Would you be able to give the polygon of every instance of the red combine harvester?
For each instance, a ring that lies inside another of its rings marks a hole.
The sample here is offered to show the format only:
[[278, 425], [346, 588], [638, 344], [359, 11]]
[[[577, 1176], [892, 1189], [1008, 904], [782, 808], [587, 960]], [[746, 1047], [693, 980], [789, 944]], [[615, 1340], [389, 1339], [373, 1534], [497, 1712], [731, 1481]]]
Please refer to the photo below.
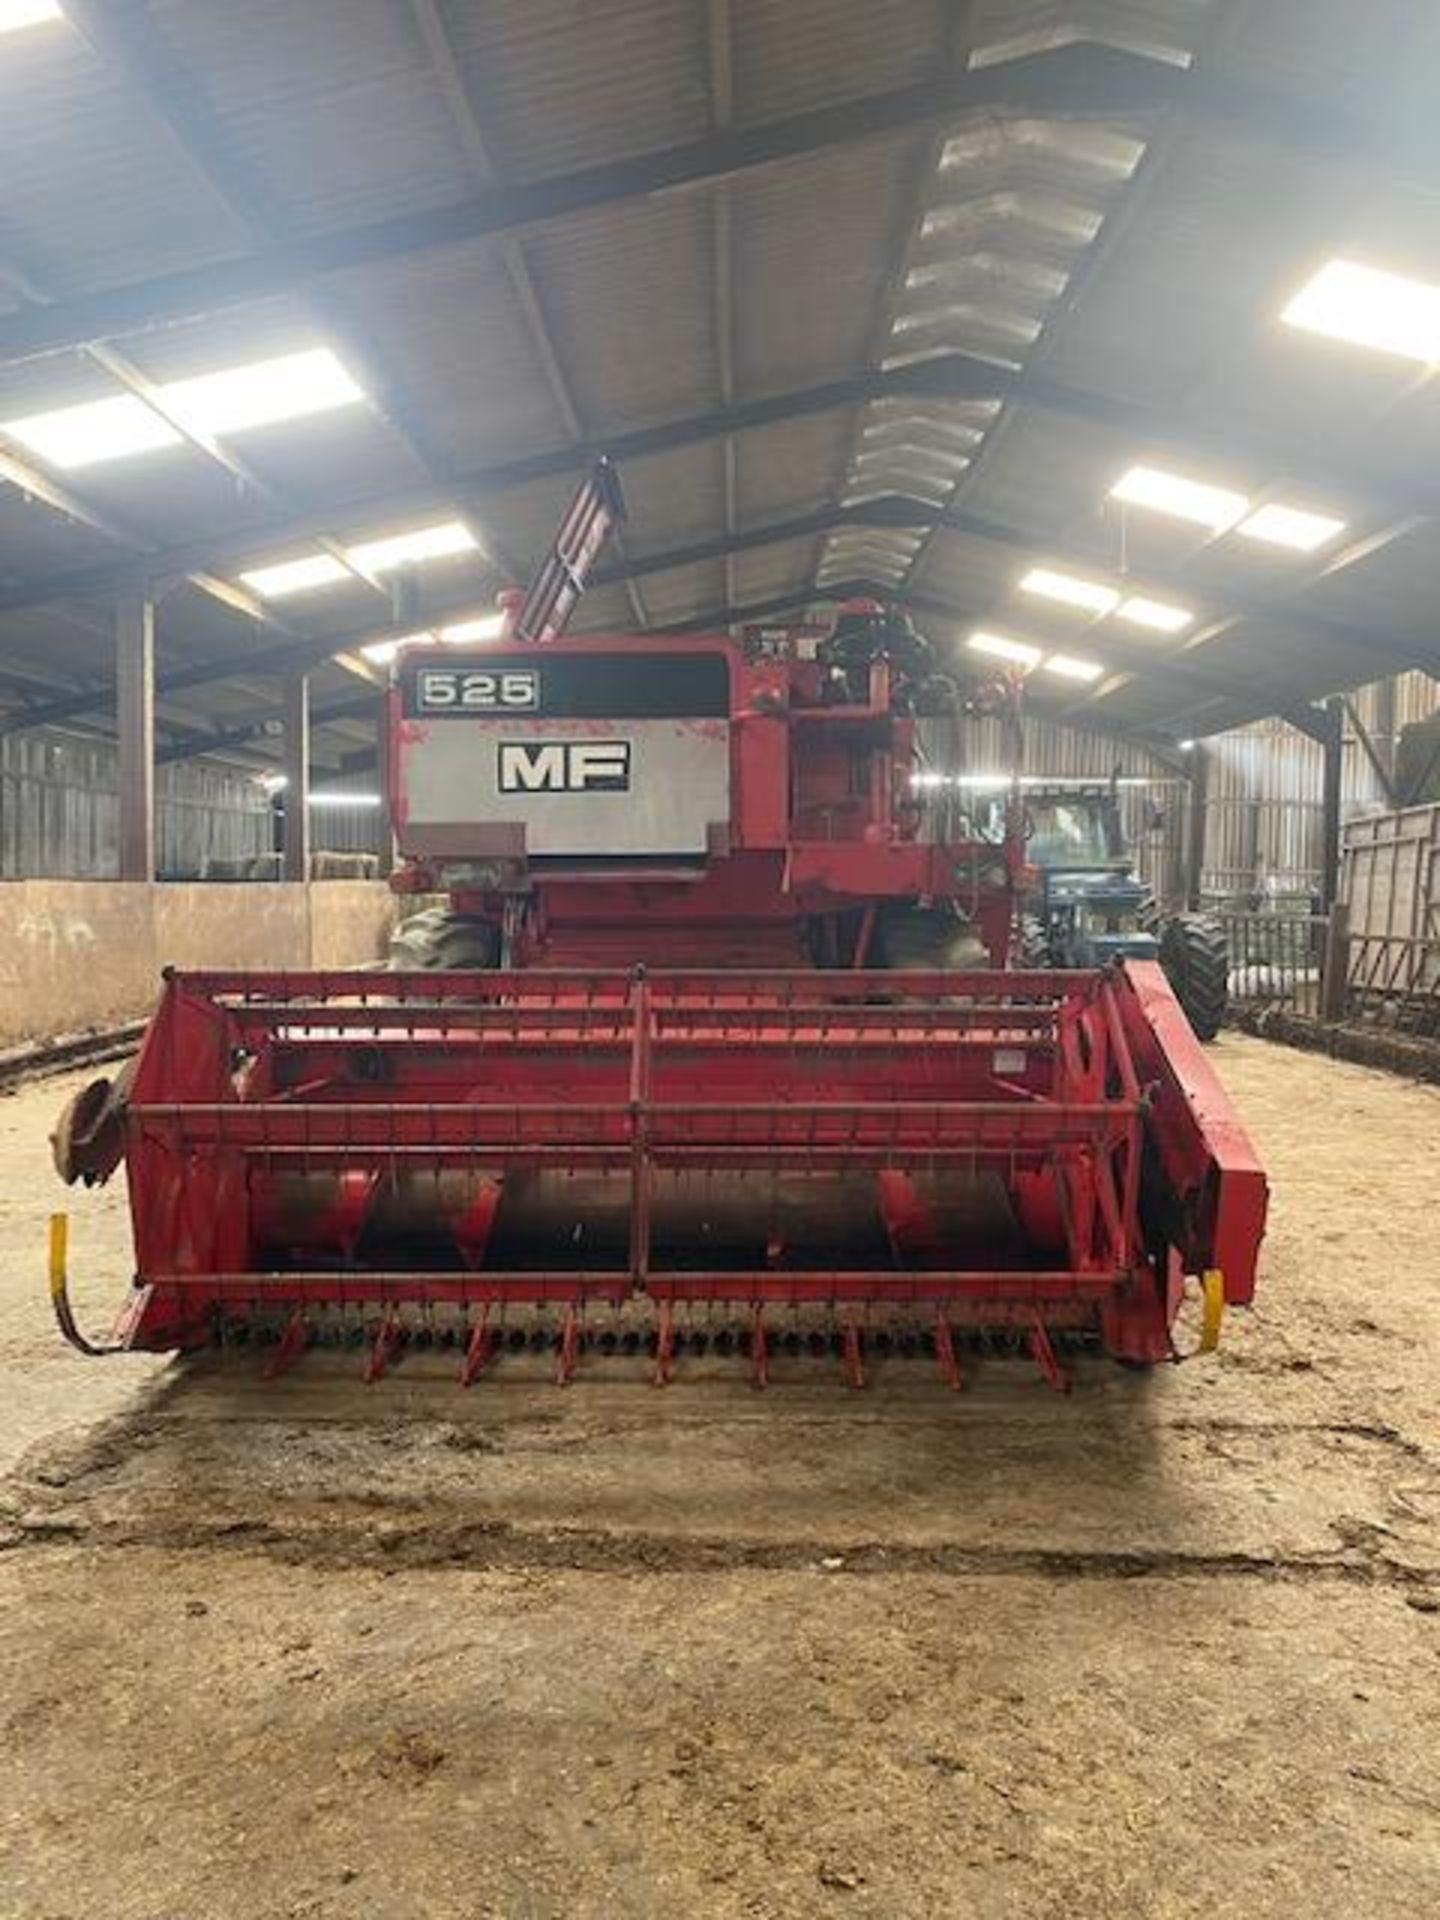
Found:
[[[402, 650], [391, 695], [389, 777], [403, 890], [444, 892], [477, 966], [457, 971], [170, 974], [132, 1073], [82, 1094], [56, 1134], [57, 1163], [67, 1179], [103, 1180], [124, 1160], [130, 1187], [137, 1275], [116, 1336], [120, 1348], [187, 1349], [219, 1339], [264, 1339], [278, 1371], [316, 1342], [363, 1343], [369, 1379], [414, 1346], [453, 1345], [466, 1384], [513, 1345], [551, 1345], [561, 1380], [591, 1351], [647, 1351], [662, 1382], [685, 1350], [736, 1351], [762, 1384], [778, 1348], [836, 1353], [855, 1385], [877, 1352], [927, 1350], [958, 1386], [963, 1336], [983, 1332], [1028, 1348], [1052, 1384], [1063, 1384], [1055, 1335], [1091, 1337], [1125, 1362], [1166, 1360], [1186, 1275], [1202, 1277], [1208, 1344], [1224, 1304], [1250, 1300], [1266, 1205], [1264, 1173], [1156, 964], [1057, 974], [1006, 971], [1024, 862], [1015, 820], [998, 843], [957, 822], [936, 835], [916, 797], [916, 717], [956, 698], [909, 625], [870, 607], [848, 608], [825, 636], [561, 635], [615, 500], [604, 477], [586, 489], [508, 636], [485, 651], [421, 645]], [[69, 1313], [59, 1251], [53, 1277], [61, 1326], [83, 1346]]]

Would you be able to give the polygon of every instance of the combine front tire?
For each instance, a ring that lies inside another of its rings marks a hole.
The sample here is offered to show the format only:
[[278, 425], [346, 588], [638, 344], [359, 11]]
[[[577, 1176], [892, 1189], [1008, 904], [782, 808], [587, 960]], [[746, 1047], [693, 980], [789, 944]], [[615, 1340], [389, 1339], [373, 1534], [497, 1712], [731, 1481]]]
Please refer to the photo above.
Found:
[[989, 968], [989, 954], [974, 927], [962, 917], [935, 909], [908, 905], [891, 910], [882, 920], [877, 940], [877, 957], [880, 967], [893, 970], [966, 971]]
[[1159, 960], [1196, 1036], [1202, 1041], [1214, 1040], [1223, 1022], [1228, 1005], [1228, 948], [1223, 928], [1201, 915], [1183, 915], [1165, 922], [1160, 932]]
[[499, 955], [498, 933], [492, 923], [483, 919], [458, 915], [442, 908], [427, 908], [400, 923], [390, 937], [389, 962], [390, 971], [433, 971], [488, 970], [497, 967]]
[[1056, 963], [1044, 922], [1039, 916], [1027, 913], [1021, 919], [1013, 964], [1019, 968], [1027, 970], [1046, 970], [1052, 968]]

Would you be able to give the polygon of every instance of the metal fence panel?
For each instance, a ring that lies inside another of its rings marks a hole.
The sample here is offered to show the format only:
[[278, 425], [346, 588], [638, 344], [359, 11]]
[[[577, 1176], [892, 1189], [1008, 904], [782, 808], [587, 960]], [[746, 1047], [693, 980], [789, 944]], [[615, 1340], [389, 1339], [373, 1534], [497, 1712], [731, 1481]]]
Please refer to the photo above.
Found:
[[1352, 1008], [1368, 1017], [1383, 1018], [1410, 1031], [1440, 1032], [1440, 805], [1427, 805], [1366, 817], [1347, 824], [1342, 859], [1342, 896], [1348, 912], [1350, 935], [1348, 986]]
[[1252, 1008], [1277, 1008], [1314, 1016], [1320, 1012], [1324, 956], [1329, 923], [1326, 917], [1306, 914], [1226, 911], [1217, 916], [1226, 934], [1230, 965], [1229, 994], [1233, 1005]]

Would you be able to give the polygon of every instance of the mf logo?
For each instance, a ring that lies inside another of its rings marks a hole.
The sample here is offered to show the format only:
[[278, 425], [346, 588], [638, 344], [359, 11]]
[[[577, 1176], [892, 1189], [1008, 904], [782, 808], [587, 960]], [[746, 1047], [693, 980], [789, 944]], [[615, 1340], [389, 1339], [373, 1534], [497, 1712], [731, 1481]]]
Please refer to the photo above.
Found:
[[630, 743], [622, 740], [586, 741], [500, 743], [498, 749], [498, 783], [501, 793], [565, 793], [624, 792], [630, 789]]

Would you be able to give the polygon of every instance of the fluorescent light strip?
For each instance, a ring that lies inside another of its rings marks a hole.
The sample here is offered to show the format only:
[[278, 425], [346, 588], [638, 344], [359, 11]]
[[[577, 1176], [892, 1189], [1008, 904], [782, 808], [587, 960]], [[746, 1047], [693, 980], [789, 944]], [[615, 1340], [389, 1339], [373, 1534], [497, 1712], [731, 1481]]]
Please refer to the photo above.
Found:
[[1337, 258], [1324, 266], [1284, 309], [1280, 318], [1292, 327], [1425, 364], [1440, 361], [1440, 286]]
[[182, 434], [140, 398], [130, 395], [117, 395], [106, 399], [8, 421], [0, 425], [0, 432], [27, 447], [56, 469], [69, 470], [182, 443]]
[[497, 612], [440, 628], [439, 639], [448, 644], [463, 644], [484, 642], [500, 638], [504, 628], [505, 616]]
[[1110, 497], [1208, 527], [1215, 533], [1227, 531], [1243, 518], [1249, 507], [1249, 498], [1238, 492], [1193, 480], [1159, 469], [1139, 465], [1130, 469], [1111, 489]]
[[[381, 573], [400, 565], [447, 557], [476, 549], [479, 542], [464, 523], [455, 520], [347, 548], [347, 559], [363, 573]], [[331, 555], [317, 554], [241, 573], [241, 581], [268, 599], [331, 585], [350, 577], [344, 564]]]
[[1179, 633], [1192, 624], [1195, 616], [1188, 609], [1142, 596], [1130, 596], [1117, 610], [1116, 617], [1130, 623], [1164, 633]]
[[1302, 510], [1279, 503], [1271, 503], [1260, 508], [1240, 524], [1236, 530], [1239, 535], [1251, 540], [1307, 553], [1315, 551], [1337, 537], [1347, 525], [1343, 520]]
[[270, 424], [305, 417], [361, 401], [365, 395], [333, 352], [321, 347], [166, 384], [157, 389], [167, 408], [201, 432], [222, 436]]
[[981, 629], [970, 636], [966, 644], [973, 651], [1003, 660], [1011, 664], [1028, 670], [1036, 665], [1042, 657], [1042, 649]]
[[499, 638], [503, 630], [504, 616], [498, 612], [445, 626], [437, 630], [426, 630], [391, 639], [366, 644], [359, 649], [362, 656], [373, 663], [382, 665], [391, 663], [401, 648], [415, 644], [440, 644], [459, 645], [481, 643]]
[[224, 436], [259, 426], [308, 416], [362, 400], [365, 395], [331, 351], [324, 347], [156, 386], [157, 407], [135, 394], [118, 395], [0, 423], [0, 433], [20, 442], [56, 468], [70, 470], [183, 443], [184, 435], [166, 414], [196, 434]]
[[1239, 493], [1157, 469], [1139, 466], [1130, 469], [1111, 490], [1111, 497], [1205, 526], [1217, 535], [1234, 531], [1248, 539], [1304, 552], [1313, 552], [1342, 533], [1347, 522], [1275, 501], [1252, 510], [1249, 498]]
[[420, 643], [433, 643], [435, 635], [428, 630], [363, 645], [358, 649], [362, 657], [376, 665], [389, 665], [402, 647]]
[[1034, 568], [1019, 582], [1020, 590], [1089, 612], [1097, 617], [1111, 613], [1121, 600], [1120, 592], [1099, 582], [1095, 582], [1043, 568]]
[[1041, 568], [1031, 569], [1019, 583], [1021, 590], [1087, 611], [1098, 618], [1113, 614], [1118, 618], [1159, 631], [1176, 633], [1193, 623], [1194, 615], [1185, 608], [1136, 595], [1125, 597], [1121, 592], [1102, 583]]
[[0, 35], [38, 25], [63, 20], [63, 11], [57, 0], [0, 0]]
[[1043, 669], [1057, 676], [1083, 682], [1093, 682], [1104, 674], [1105, 668], [1097, 663], [1061, 654], [1052, 654], [1043, 661]]
[[[347, 806], [366, 809], [378, 808], [382, 803], [381, 793], [370, 791], [351, 792], [332, 789], [312, 790], [305, 795], [309, 808], [339, 808]], [[259, 783], [266, 793], [272, 796], [285, 792], [289, 786], [288, 776], [281, 773], [271, 773], [262, 776]]]
[[356, 566], [367, 572], [382, 572], [401, 565], [448, 557], [475, 549], [479, 543], [463, 522], [454, 521], [417, 529], [354, 546], [348, 549], [349, 556]]
[[328, 554], [317, 554], [248, 571], [240, 576], [242, 582], [266, 599], [279, 598], [333, 584], [350, 577], [345, 567], [339, 560]]

